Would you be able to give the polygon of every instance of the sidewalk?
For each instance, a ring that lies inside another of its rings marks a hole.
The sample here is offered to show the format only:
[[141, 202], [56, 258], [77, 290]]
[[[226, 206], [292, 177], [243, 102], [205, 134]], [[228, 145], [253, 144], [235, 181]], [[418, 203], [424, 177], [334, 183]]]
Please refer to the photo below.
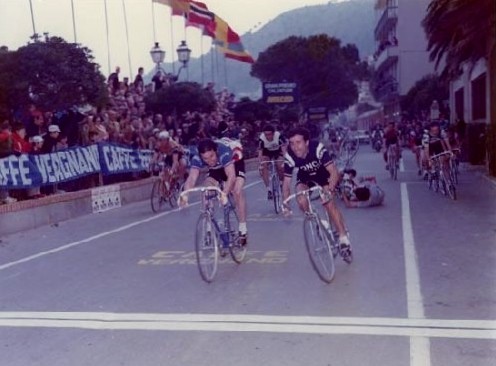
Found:
[[[0, 205], [0, 238], [6, 235], [47, 225], [52, 225], [62, 221], [81, 216], [91, 214], [94, 212], [93, 208], [94, 200], [92, 199], [93, 189], [84, 190], [53, 195], [33, 200], [20, 201], [13, 203]], [[154, 177], [141, 180], [122, 183], [103, 187], [113, 187], [113, 191], [117, 191], [119, 196], [119, 205], [124, 205], [149, 199]], [[258, 167], [258, 158], [245, 160], [246, 171], [255, 171]]]
[[460, 166], [460, 172], [467, 172], [472, 173], [483, 178], [484, 179], [495, 188], [496, 188], [496, 177], [493, 177], [488, 174], [485, 166], [481, 165], [472, 165], [468, 163], [461, 163]]

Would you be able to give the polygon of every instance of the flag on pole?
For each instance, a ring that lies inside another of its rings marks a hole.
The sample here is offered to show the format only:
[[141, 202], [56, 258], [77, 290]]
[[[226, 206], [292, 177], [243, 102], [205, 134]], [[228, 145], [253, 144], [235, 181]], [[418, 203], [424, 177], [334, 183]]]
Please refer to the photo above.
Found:
[[251, 55], [245, 49], [241, 42], [237, 42], [233, 43], [230, 43], [225, 46], [218, 46], [218, 50], [223, 53], [225, 57], [239, 61], [249, 63], [254, 63], [255, 61]]
[[195, 1], [190, 1], [189, 11], [187, 17], [189, 23], [194, 26], [201, 26], [201, 28], [206, 27], [212, 27], [215, 21], [215, 14], [209, 10], [207, 6], [204, 3]]
[[184, 16], [189, 13], [190, 5], [190, 1], [188, 0], [151, 0], [154, 2], [169, 6], [172, 10], [172, 15], [183, 16]]

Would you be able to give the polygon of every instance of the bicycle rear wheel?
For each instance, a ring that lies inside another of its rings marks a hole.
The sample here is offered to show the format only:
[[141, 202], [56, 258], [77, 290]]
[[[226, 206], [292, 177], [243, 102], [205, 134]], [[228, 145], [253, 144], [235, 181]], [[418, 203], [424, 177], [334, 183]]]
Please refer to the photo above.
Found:
[[276, 177], [271, 178], [272, 186], [273, 201], [275, 213], [278, 214], [281, 212], [281, 197], [280, 182], [278, 178]]
[[307, 251], [313, 268], [321, 280], [329, 284], [334, 279], [335, 269], [334, 257], [330, 247], [329, 240], [324, 231], [325, 230], [319, 222], [317, 216], [306, 216], [304, 220], [304, 234]]
[[201, 276], [204, 281], [209, 283], [212, 282], [216, 274], [218, 266], [219, 250], [218, 245], [219, 239], [214, 227], [208, 214], [202, 213], [199, 218], [196, 227], [195, 246], [198, 268]]
[[165, 200], [163, 196], [164, 187], [163, 186], [163, 182], [161, 179], [157, 179], [154, 183], [152, 187], [151, 196], [150, 198], [152, 211], [157, 214], [161, 209]]
[[228, 231], [229, 237], [229, 252], [234, 262], [240, 264], [244, 259], [246, 255], [247, 250], [246, 246], [242, 246], [239, 241], [239, 230], [238, 232], [239, 222], [238, 217], [234, 208], [232, 207], [226, 208], [227, 212], [225, 216], [225, 227]]

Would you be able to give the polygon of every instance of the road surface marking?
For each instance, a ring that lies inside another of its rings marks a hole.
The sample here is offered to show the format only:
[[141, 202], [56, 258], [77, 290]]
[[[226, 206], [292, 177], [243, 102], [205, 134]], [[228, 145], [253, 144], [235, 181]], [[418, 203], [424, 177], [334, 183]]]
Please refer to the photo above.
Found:
[[[130, 229], [136, 226], [156, 220], [162, 217], [180, 211], [180, 207], [175, 209], [155, 215], [145, 219], [139, 220], [112, 230], [106, 231], [81, 240], [69, 243], [59, 247], [46, 251], [40, 252], [36, 254], [11, 262], [0, 265], [0, 271], [10, 268], [14, 266], [34, 260], [48, 255], [57, 253], [101, 238]], [[245, 189], [249, 188], [257, 184], [261, 183], [261, 179], [245, 186]], [[194, 202], [189, 205], [189, 207], [200, 204], [198, 202]]]
[[404, 162], [402, 158], [400, 160], [400, 172], [405, 172]]
[[63, 328], [91, 329], [100, 330], [137, 330], [238, 332], [289, 333], [312, 334], [340, 334], [383, 336], [403, 336], [424, 339], [433, 338], [496, 339], [496, 320], [459, 320], [347, 317], [280, 316], [264, 315], [232, 314], [162, 314], [67, 312], [0, 312], [0, 327]]
[[[147, 265], [151, 266], [164, 265], [196, 265], [197, 263], [195, 251], [169, 250], [163, 250], [153, 254], [152, 257], [141, 259], [136, 263], [139, 265]], [[245, 258], [243, 261], [244, 264], [282, 264], [287, 262], [289, 252], [276, 250], [266, 251], [254, 251], [248, 250]], [[229, 257], [219, 258], [219, 263], [223, 264], [227, 263], [231, 264], [235, 262]]]
[[[408, 318], [425, 319], [423, 300], [420, 287], [420, 277], [418, 269], [418, 265], [417, 254], [415, 248], [408, 191], [406, 183], [401, 183], [402, 222], [406, 283]], [[430, 342], [428, 337], [415, 335], [410, 338], [410, 366], [431, 366], [430, 347]]]

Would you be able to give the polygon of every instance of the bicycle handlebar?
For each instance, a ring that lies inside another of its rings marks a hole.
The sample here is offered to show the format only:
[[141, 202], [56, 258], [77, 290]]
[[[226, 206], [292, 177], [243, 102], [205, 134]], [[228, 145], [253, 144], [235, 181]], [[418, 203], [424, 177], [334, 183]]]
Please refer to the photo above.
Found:
[[305, 196], [315, 191], [319, 191], [319, 195], [322, 193], [323, 189], [321, 186], [315, 186], [308, 189], [295, 193], [291, 195], [283, 201], [283, 204], [287, 205], [290, 200], [294, 199], [298, 196], [305, 195]]
[[273, 160], [263, 161], [259, 163], [259, 165], [260, 167], [265, 164], [271, 164], [280, 163], [284, 163], [284, 160], [282, 159], [276, 159], [278, 160]]
[[189, 189], [184, 191], [180, 193], [179, 198], [181, 198], [186, 195], [190, 193], [196, 192], [200, 192], [203, 193], [209, 191], [214, 191], [219, 194], [223, 194], [222, 190], [217, 187], [213, 186], [208, 186], [206, 187], [198, 187]]
[[454, 154], [450, 151], [444, 151], [444, 152], [434, 155], [430, 157], [431, 161], [433, 159], [441, 158], [439, 157], [446, 155], [450, 155]]

